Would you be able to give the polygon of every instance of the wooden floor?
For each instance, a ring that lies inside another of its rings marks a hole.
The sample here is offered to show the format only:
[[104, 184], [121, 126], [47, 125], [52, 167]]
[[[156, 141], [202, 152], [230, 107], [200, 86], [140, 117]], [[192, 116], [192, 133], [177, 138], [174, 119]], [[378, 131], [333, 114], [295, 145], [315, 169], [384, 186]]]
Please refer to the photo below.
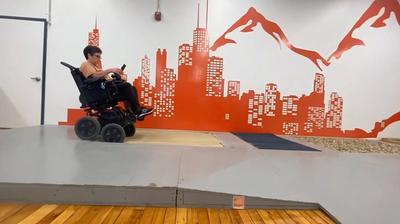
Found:
[[133, 137], [129, 137], [125, 139], [125, 143], [136, 144], [151, 144], [174, 145], [190, 146], [205, 147], [224, 147], [220, 142], [215, 136], [208, 132], [198, 131], [176, 130], [158, 129], [154, 129], [144, 128], [142, 129], [138, 129], [136, 133]]
[[107, 206], [95, 206], [61, 205], [45, 204], [47, 205], [25, 204], [0, 204], [0, 224], [42, 224], [46, 223], [59, 224], [63, 223], [67, 224], [74, 223], [102, 223], [106, 224], [111, 223], [179, 223], [219, 223], [228, 223], [275, 224], [331, 224], [335, 223], [325, 215], [322, 211], [316, 210], [276, 210], [254, 209], [243, 210], [221, 209], [193, 208], [169, 208], [137, 207]]

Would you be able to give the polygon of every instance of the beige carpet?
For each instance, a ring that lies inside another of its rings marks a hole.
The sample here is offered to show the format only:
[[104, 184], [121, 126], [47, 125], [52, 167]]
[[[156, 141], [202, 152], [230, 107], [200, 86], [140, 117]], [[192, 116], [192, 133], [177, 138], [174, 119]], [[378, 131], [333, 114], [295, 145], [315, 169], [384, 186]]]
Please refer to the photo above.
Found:
[[160, 129], [145, 129], [141, 128], [136, 130], [135, 136], [126, 138], [124, 143], [137, 144], [158, 144], [179, 145], [188, 146], [211, 147], [224, 147], [211, 133], [199, 131], [172, 130]]

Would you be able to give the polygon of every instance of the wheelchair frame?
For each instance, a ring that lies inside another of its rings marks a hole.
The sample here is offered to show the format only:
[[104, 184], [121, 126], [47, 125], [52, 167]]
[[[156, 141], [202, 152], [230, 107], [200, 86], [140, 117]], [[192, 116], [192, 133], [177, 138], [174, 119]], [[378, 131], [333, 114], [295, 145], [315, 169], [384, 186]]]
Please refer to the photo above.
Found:
[[118, 104], [121, 100], [118, 93], [117, 85], [123, 81], [114, 79], [109, 81], [102, 79], [90, 78], [92, 79], [85, 79], [79, 69], [65, 62], [61, 62], [61, 64], [70, 69], [71, 73], [80, 93], [79, 99], [82, 105], [81, 108], [86, 112], [86, 116], [79, 119], [75, 124], [74, 129], [76, 134], [80, 139], [87, 140], [96, 140], [100, 135], [105, 142], [123, 142], [126, 136], [133, 136], [136, 131], [135, 125], [136, 117], [134, 114], [127, 111], [118, 106]]

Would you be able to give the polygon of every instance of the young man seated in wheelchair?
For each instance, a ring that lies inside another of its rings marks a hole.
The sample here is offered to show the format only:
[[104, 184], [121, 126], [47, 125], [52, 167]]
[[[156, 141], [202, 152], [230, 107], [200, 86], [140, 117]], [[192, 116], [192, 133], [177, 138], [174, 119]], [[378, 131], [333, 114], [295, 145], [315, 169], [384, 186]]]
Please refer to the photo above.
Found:
[[136, 116], [136, 119], [141, 120], [146, 116], [153, 112], [153, 108], [145, 108], [141, 107], [138, 100], [138, 96], [136, 88], [126, 81], [127, 79], [127, 75], [123, 73], [122, 69], [118, 68], [111, 68], [103, 70], [100, 66], [102, 52], [100, 48], [95, 46], [88, 46], [84, 48], [83, 53], [86, 59], [81, 65], [79, 69], [86, 79], [104, 79], [105, 81], [109, 81], [113, 79], [110, 75], [113, 73], [118, 74], [122, 80], [112, 87], [116, 87], [119, 95], [119, 99], [125, 101], [125, 106], [127, 110]]

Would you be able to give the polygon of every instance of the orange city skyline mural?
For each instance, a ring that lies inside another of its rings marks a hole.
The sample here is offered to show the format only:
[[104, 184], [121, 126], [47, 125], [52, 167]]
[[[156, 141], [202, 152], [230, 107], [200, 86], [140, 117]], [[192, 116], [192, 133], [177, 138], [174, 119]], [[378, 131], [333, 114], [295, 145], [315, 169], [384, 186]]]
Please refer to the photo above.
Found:
[[[342, 130], [343, 99], [338, 92], [325, 93], [325, 77], [319, 63], [321, 62], [326, 66], [330, 65], [332, 56], [338, 59], [344, 52], [357, 45], [363, 45], [362, 41], [352, 36], [353, 31], [361, 26], [365, 21], [377, 15], [380, 10], [384, 8], [384, 13], [375, 22], [374, 28], [385, 26], [384, 21], [393, 11], [400, 26], [400, 4], [395, 0], [375, 0], [341, 42], [327, 60], [316, 51], [302, 49], [292, 45], [278, 24], [268, 20], [254, 8], [251, 8], [240, 18], [210, 47], [207, 32], [207, 21], [205, 28], [199, 27], [199, 21], [193, 32], [192, 44], [184, 43], [179, 46], [178, 55], [178, 69], [167, 67], [167, 49], [158, 49], [156, 53], [155, 84], [150, 83], [150, 60], [148, 56], [144, 56], [141, 61], [141, 73], [133, 80], [133, 85], [137, 88], [141, 105], [154, 108], [154, 114], [148, 117], [142, 122], [136, 122], [138, 127], [199, 130], [241, 132], [266, 133], [293, 135], [307, 135], [349, 137], [376, 137], [379, 132], [392, 123], [400, 120], [400, 111], [384, 120], [375, 123], [369, 132], [361, 129], [347, 130]], [[227, 34], [244, 25], [249, 24], [240, 32], [250, 32], [259, 22], [264, 31], [275, 39], [279, 45], [282, 43], [296, 54], [308, 58], [319, 70], [314, 76], [314, 82], [310, 83], [311, 91], [300, 96], [292, 95], [281, 95], [278, 84], [265, 82], [264, 91], [258, 92], [251, 90], [241, 93], [240, 88], [240, 80], [225, 80], [223, 76], [223, 58], [211, 54], [210, 50], [214, 51], [226, 44], [237, 42], [226, 38]], [[86, 114], [80, 109], [70, 108], [68, 112], [68, 121], [59, 123], [72, 125], [80, 117]], [[88, 44], [99, 46], [100, 33], [96, 23], [95, 29], [89, 33]], [[328, 105], [325, 105], [325, 97], [329, 97]]]

